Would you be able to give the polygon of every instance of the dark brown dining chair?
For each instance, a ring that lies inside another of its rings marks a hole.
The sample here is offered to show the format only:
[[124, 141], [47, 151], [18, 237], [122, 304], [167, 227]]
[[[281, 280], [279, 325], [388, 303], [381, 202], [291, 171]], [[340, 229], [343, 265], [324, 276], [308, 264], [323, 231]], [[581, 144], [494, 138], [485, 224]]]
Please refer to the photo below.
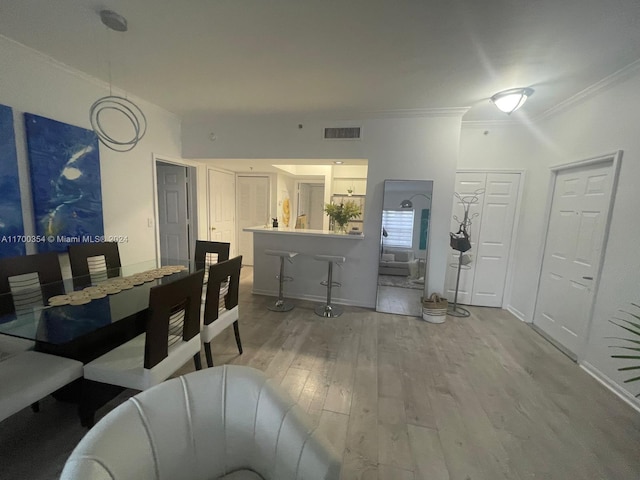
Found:
[[[84, 367], [84, 376], [86, 380], [139, 390], [145, 390], [164, 381], [192, 358], [197, 370], [201, 369], [200, 352], [201, 348], [200, 325], [201, 296], [204, 271], [200, 271], [171, 282], [152, 287], [149, 293], [149, 308], [147, 312], [146, 331], [136, 337], [88, 363]], [[92, 424], [94, 411], [91, 407], [90, 393], [84, 406], [86, 410], [82, 413], [83, 423]], [[91, 391], [88, 384], [87, 392]]]
[[213, 364], [211, 346], [211, 341], [232, 323], [239, 354], [243, 353], [238, 324], [239, 314], [239, 308], [238, 304], [240, 275], [242, 260], [242, 255], [234, 258], [220, 263], [214, 264], [209, 267], [209, 278], [206, 288], [206, 297], [202, 315], [203, 321], [201, 337], [205, 350], [208, 366], [212, 368]]
[[230, 253], [230, 243], [209, 241], [197, 240], [196, 241], [194, 260], [197, 268], [204, 268], [209, 266], [212, 264], [228, 260]]
[[82, 288], [110, 277], [118, 276], [121, 265], [118, 244], [115, 242], [99, 242], [95, 243], [90, 243], [72, 244], [68, 246], [69, 260], [75, 288]]
[[46, 305], [50, 297], [57, 295], [64, 294], [61, 269], [57, 253], [51, 252], [38, 254], [13, 257], [0, 259], [0, 314], [7, 314], [36, 306]]

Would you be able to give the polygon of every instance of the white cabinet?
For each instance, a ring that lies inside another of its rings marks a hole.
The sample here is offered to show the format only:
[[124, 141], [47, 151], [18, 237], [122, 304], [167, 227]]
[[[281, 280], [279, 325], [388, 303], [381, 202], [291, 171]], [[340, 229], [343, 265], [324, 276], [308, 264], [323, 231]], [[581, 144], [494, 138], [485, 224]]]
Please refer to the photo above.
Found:
[[[475, 172], [458, 172], [456, 176], [456, 192], [463, 196], [472, 194], [481, 188], [485, 192], [479, 196], [479, 201], [470, 207], [469, 214], [472, 224], [469, 230], [472, 249], [467, 252], [472, 258], [471, 263], [462, 267], [458, 295], [458, 303], [481, 306], [496, 307], [502, 306], [512, 241], [521, 180], [521, 173]], [[459, 252], [450, 250], [446, 281], [446, 295], [449, 300], [454, 301]], [[460, 221], [464, 216], [463, 207], [459, 200], [454, 198], [453, 213]], [[460, 225], [452, 217], [451, 231], [456, 232]]]

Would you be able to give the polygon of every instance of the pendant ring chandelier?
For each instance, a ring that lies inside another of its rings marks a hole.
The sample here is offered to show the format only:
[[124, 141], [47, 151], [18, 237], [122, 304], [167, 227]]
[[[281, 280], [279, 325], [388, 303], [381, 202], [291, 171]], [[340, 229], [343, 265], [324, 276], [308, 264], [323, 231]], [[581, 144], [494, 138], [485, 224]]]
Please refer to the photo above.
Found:
[[[120, 96], [112, 95], [111, 90], [111, 68], [109, 64], [109, 80], [110, 94], [95, 101], [90, 108], [90, 122], [101, 143], [110, 149], [119, 152], [126, 152], [132, 150], [145, 135], [147, 127], [147, 121], [143, 112], [135, 103], [128, 99]], [[102, 121], [106, 112], [121, 114], [129, 121], [133, 129], [133, 134], [131, 138], [123, 140], [116, 139], [114, 135], [107, 132]], [[113, 11], [103, 10], [100, 15], [103, 24], [113, 31], [124, 32], [128, 29], [126, 19]]]

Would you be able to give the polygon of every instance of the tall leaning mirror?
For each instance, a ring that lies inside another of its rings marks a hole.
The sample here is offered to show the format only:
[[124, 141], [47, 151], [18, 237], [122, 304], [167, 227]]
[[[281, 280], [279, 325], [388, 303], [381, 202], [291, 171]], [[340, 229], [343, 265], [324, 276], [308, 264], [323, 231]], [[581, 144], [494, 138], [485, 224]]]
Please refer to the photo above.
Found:
[[380, 239], [377, 300], [376, 310], [381, 312], [415, 316], [421, 316], [422, 312], [421, 298], [425, 296], [429, 239], [429, 226], [433, 181], [419, 181], [385, 180]]

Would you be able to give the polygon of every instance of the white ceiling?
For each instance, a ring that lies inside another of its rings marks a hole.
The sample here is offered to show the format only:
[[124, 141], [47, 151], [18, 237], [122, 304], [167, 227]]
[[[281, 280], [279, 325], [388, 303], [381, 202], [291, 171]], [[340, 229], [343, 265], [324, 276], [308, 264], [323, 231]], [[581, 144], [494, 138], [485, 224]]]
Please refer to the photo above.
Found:
[[[640, 1], [632, 0], [166, 0], [2, 0], [0, 7], [0, 33], [93, 76], [108, 81], [108, 60], [111, 56], [113, 84], [180, 115], [218, 114], [363, 112], [454, 107], [472, 107], [463, 120], [501, 120], [506, 118], [487, 101], [495, 91], [518, 86], [531, 86], [537, 91], [523, 109], [526, 115], [536, 116], [640, 57]], [[96, 13], [103, 8], [115, 10], [129, 20], [129, 31], [125, 33], [107, 32]]]

